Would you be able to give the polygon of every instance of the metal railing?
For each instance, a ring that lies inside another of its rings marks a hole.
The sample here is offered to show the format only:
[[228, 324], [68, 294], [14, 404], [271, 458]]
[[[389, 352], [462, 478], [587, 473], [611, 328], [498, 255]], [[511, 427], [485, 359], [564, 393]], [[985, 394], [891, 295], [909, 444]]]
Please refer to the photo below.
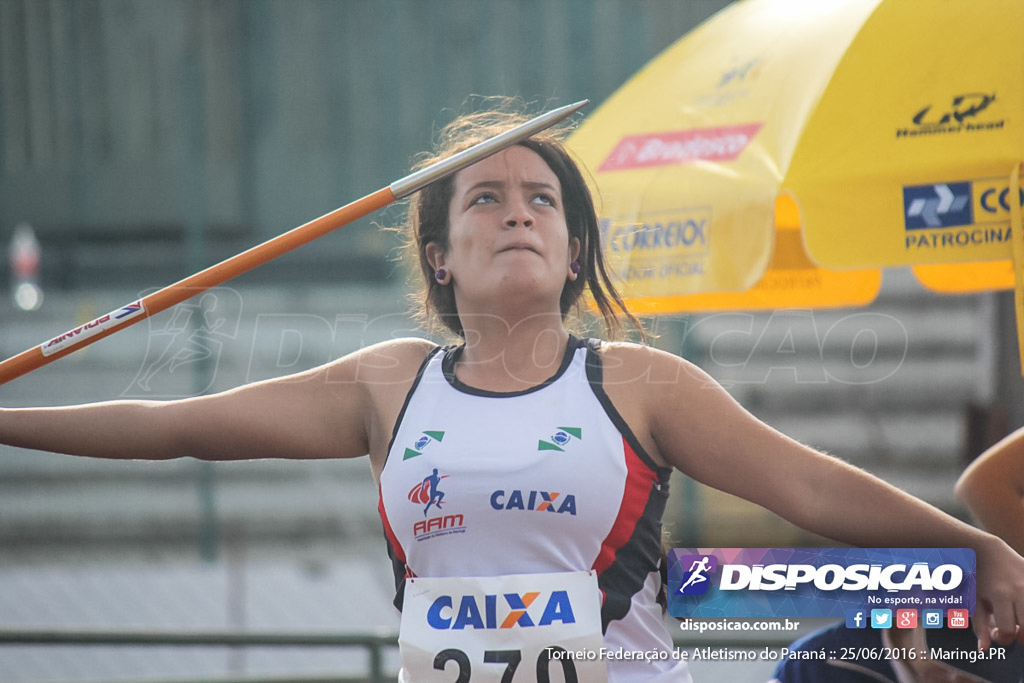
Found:
[[[282, 683], [286, 681], [300, 683], [382, 683], [395, 680], [395, 672], [385, 672], [384, 651], [388, 648], [397, 648], [397, 633], [390, 630], [354, 633], [300, 632], [286, 633], [266, 633], [243, 631], [212, 630], [168, 631], [157, 630], [55, 629], [0, 629], [0, 645], [141, 646], [176, 647], [321, 647], [360, 648], [366, 651], [369, 660], [367, 675], [312, 676], [308, 677], [275, 677], [259, 676], [204, 678], [204, 682], [214, 680], [218, 683]], [[147, 677], [145, 683], [172, 683], [158, 681]], [[184, 683], [184, 679], [176, 679], [173, 683]], [[131, 683], [123, 680], [119, 683]]]
[[[392, 630], [352, 633], [310, 632], [262, 632], [215, 630], [166, 631], [160, 630], [54, 629], [26, 629], [0, 628], [0, 645], [88, 646], [213, 647], [327, 647], [362, 648], [368, 653], [369, 661], [366, 675], [267, 676], [263, 675], [208, 677], [200, 679], [205, 683], [380, 683], [396, 680], [397, 672], [385, 671], [384, 650], [398, 647], [398, 634]], [[674, 645], [679, 648], [737, 648], [761, 647], [780, 648], [791, 643], [796, 634], [784, 632], [759, 632], [725, 636], [698, 636], [690, 634], [675, 634]], [[147, 677], [143, 683], [199, 683], [197, 678], [160, 680]], [[118, 683], [135, 683], [129, 679], [119, 679]]]

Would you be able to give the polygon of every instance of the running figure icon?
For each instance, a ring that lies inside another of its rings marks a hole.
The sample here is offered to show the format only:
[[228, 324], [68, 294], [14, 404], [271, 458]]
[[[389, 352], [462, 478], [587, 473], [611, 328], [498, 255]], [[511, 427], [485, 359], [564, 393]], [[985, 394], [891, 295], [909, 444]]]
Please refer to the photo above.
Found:
[[426, 516], [431, 505], [435, 505], [440, 510], [444, 494], [438, 487], [439, 482], [442, 477], [438, 475], [438, 470], [435, 468], [432, 473], [423, 480], [422, 487], [428, 495], [428, 501], [424, 511], [424, 516]]
[[690, 574], [686, 581], [680, 587], [679, 592], [683, 593], [689, 586], [701, 583], [706, 582], [709, 578], [704, 574], [712, 569], [709, 565], [710, 557], [704, 556], [698, 561], [694, 560], [689, 569]]

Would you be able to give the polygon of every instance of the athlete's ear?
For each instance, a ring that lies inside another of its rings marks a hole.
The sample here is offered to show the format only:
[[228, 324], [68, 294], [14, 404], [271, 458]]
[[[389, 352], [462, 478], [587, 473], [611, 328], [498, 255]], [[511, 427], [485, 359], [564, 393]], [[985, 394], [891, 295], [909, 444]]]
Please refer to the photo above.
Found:
[[576, 280], [581, 270], [581, 266], [578, 259], [581, 249], [581, 243], [579, 238], [573, 237], [569, 243], [569, 262], [567, 270], [567, 277], [571, 282]]
[[425, 256], [429, 264], [434, 271], [434, 278], [440, 286], [447, 285], [452, 281], [452, 276], [450, 272], [446, 267], [446, 259], [444, 250], [435, 242], [429, 242], [424, 249]]
[[444, 251], [437, 243], [433, 241], [424, 246], [424, 253], [427, 261], [434, 270], [444, 267], [445, 259], [445, 255]]

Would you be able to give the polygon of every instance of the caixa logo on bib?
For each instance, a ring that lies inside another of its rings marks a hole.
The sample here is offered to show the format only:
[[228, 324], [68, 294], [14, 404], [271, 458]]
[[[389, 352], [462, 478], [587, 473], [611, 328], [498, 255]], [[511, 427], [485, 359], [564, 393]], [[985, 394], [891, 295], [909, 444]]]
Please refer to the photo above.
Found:
[[427, 622], [432, 628], [440, 630], [483, 629], [506, 629], [517, 627], [547, 626], [554, 623], [571, 624], [576, 622], [568, 591], [554, 590], [549, 592], [535, 591], [478, 596], [470, 594], [458, 597], [451, 595], [440, 595], [433, 602], [427, 612]]
[[750, 548], [723, 548], [719, 549], [673, 549], [668, 556], [668, 612], [675, 617], [818, 617], [841, 616], [851, 609], [889, 608], [893, 606], [915, 608], [961, 608], [973, 613], [975, 602], [975, 557], [972, 549]]

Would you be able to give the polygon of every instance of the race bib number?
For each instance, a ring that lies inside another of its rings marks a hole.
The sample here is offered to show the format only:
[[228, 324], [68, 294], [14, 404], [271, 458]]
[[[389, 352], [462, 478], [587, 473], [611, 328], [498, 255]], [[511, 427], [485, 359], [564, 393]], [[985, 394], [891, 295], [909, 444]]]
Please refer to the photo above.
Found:
[[406, 578], [399, 642], [402, 668], [399, 680], [403, 683], [603, 683], [608, 680], [604, 659], [592, 656], [603, 648], [600, 611], [600, 596], [594, 571], [463, 578]]

